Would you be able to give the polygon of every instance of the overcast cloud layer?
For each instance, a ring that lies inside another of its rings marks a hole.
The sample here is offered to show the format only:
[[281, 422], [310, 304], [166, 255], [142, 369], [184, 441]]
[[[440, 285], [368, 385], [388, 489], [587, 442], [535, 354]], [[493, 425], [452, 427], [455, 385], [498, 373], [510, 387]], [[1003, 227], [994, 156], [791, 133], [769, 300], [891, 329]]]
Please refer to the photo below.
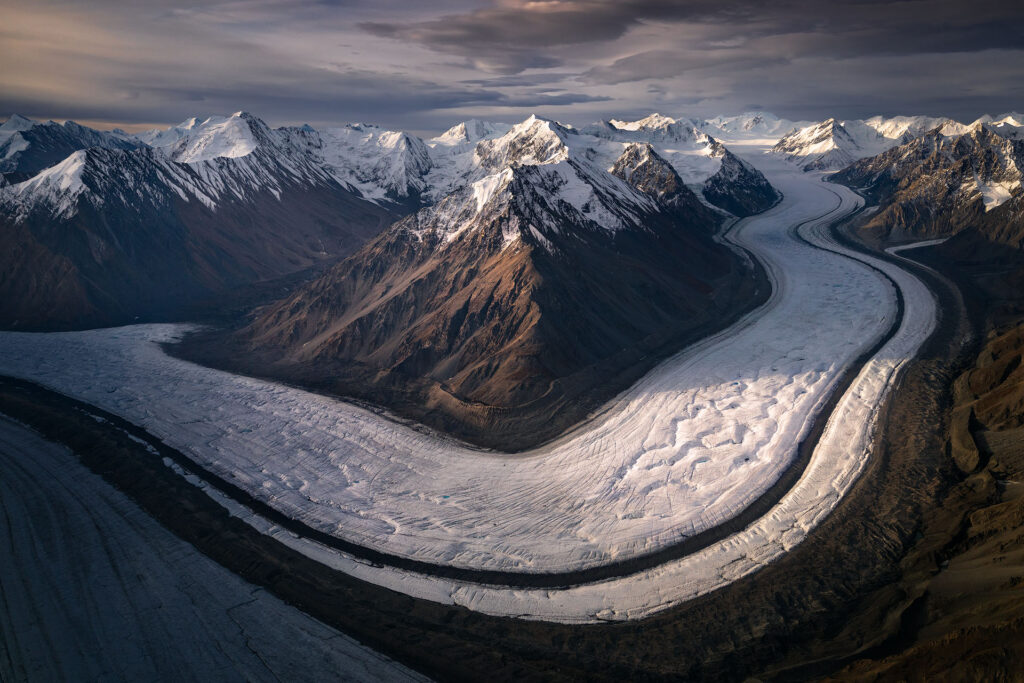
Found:
[[0, 0], [0, 119], [13, 111], [36, 118], [71, 119], [133, 128], [175, 123], [190, 116], [247, 109], [274, 124], [337, 124], [359, 120], [421, 132], [437, 131], [470, 116], [512, 121], [537, 113], [571, 123], [650, 113], [703, 116], [762, 108], [792, 119], [848, 118], [897, 113], [943, 115], [969, 120], [982, 114], [1024, 109], [1024, 3], [989, 0], [809, 1], [526, 0], [403, 2], [395, 0], [241, 0], [219, 3], [160, 0], [65, 2]]

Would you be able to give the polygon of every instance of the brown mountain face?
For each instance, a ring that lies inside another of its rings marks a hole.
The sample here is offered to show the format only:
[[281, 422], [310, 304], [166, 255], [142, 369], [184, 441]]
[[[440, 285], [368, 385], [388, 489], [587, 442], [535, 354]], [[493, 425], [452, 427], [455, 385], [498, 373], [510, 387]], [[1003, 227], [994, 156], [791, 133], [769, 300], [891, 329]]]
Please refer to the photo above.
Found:
[[[895, 241], [950, 236], [969, 229], [973, 234], [971, 240], [979, 239], [1020, 249], [1024, 238], [1024, 190], [1021, 186], [1024, 163], [1024, 141], [1001, 136], [983, 125], [977, 125], [963, 135], [946, 136], [938, 129], [875, 157], [858, 161], [832, 176], [832, 180], [858, 189], [880, 206], [865, 227], [878, 237]], [[1009, 195], [997, 204], [991, 194], [1004, 190]]]
[[[322, 389], [369, 400], [484, 445], [519, 449], [554, 436], [579, 420], [688, 339], [723, 325], [729, 314], [754, 301], [755, 280], [731, 251], [711, 238], [720, 218], [705, 207], [649, 145], [630, 145], [609, 174], [569, 161], [553, 164], [513, 166], [495, 177], [504, 184], [481, 204], [479, 187], [470, 187], [408, 217], [295, 294], [258, 312], [249, 326], [237, 333], [219, 361], [250, 372], [296, 381]], [[582, 186], [594, 192], [582, 208], [565, 199]], [[218, 345], [197, 343], [192, 349], [211, 349]]]
[[988, 313], [1000, 322], [1017, 321], [1024, 310], [1024, 200], [1024, 142], [1012, 129], [1001, 132], [977, 123], [963, 135], [943, 135], [941, 128], [878, 156], [860, 161], [834, 175], [833, 179], [858, 189], [880, 207], [867, 221], [863, 229], [868, 238], [880, 242], [950, 238], [932, 250], [939, 265], [952, 266], [981, 308], [996, 307]]

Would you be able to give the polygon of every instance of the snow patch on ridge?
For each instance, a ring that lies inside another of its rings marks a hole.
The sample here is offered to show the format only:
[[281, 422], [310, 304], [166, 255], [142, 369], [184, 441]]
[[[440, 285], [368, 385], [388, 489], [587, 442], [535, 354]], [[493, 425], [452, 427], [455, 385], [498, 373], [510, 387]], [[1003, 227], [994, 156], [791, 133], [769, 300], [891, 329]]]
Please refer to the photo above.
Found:
[[1013, 191], [1019, 188], [1021, 184], [1019, 180], [1009, 181], [991, 181], [985, 182], [976, 176], [973, 182], [965, 184], [962, 189], [976, 191], [981, 195], [986, 213], [1000, 206], [1013, 196]]
[[513, 174], [511, 169], [506, 169], [498, 173], [486, 177], [472, 184], [473, 194], [476, 204], [476, 212], [479, 214], [497, 191], [507, 185], [511, 179]]

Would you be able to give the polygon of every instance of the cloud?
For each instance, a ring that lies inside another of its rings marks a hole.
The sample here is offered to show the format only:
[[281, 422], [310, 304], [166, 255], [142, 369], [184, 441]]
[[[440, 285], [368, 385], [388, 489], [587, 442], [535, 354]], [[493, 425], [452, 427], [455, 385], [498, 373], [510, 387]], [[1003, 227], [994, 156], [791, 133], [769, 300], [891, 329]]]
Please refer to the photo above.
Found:
[[[850, 0], [824, 3], [813, 0], [738, 1], [604, 0], [507, 0], [492, 6], [417, 22], [364, 22], [360, 27], [381, 38], [416, 43], [439, 52], [458, 55], [485, 70], [511, 75], [528, 69], [564, 65], [568, 59], [566, 49], [594, 43], [614, 43], [639, 26], [652, 23], [701, 26], [707, 37], [693, 45], [667, 45], [662, 49], [681, 48], [702, 49], [714, 64], [715, 52], [743, 46], [752, 38], [787, 37], [793, 55], [853, 56], [876, 53], [897, 54], [963, 52], [1020, 46], [1024, 40], [1024, 5], [991, 0], [903, 0]], [[658, 74], [661, 64], [647, 62]], [[621, 67], [626, 56], [615, 61]]]
[[1024, 5], [990, 0], [843, 0], [826, 3], [808, 0], [689, 0], [440, 0], [426, 4], [397, 0], [223, 0], [217, 3], [147, 0], [127, 4], [113, 0], [16, 2], [0, 0], [0, 114], [13, 110], [38, 117], [173, 123], [195, 114], [250, 110], [274, 123], [336, 123], [361, 119], [413, 130], [443, 129], [462, 116], [524, 117], [537, 108], [574, 124], [593, 118], [649, 112], [702, 115], [734, 112], [755, 102], [790, 118], [847, 117], [873, 111], [961, 114], [1019, 108], [1024, 80]]
[[440, 52], [462, 56], [481, 69], [501, 74], [514, 74], [532, 68], [549, 68], [563, 64], [562, 59], [551, 54], [550, 48], [613, 41], [625, 35], [628, 30], [646, 19], [710, 18], [723, 15], [722, 3], [698, 1], [684, 3], [647, 0], [507, 0], [495, 6], [420, 22], [363, 22], [359, 27], [378, 37], [417, 43]]
[[581, 78], [585, 82], [611, 85], [632, 81], [673, 78], [694, 71], [722, 70], [727, 67], [732, 70], [772, 67], [776, 68], [786, 64], [790, 60], [780, 56], [759, 54], [752, 51], [734, 51], [709, 54], [702, 51], [654, 50], [635, 54], [615, 61], [611, 65], [595, 67], [582, 74]]

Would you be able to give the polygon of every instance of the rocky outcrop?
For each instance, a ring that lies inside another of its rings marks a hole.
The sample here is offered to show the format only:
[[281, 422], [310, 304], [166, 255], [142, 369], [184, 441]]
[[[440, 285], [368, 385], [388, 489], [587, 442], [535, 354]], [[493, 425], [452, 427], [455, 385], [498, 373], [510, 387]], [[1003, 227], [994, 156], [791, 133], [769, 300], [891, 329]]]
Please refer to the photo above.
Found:
[[709, 203], [742, 217], [760, 213], [775, 205], [782, 197], [761, 173], [716, 142], [722, 159], [721, 166], [717, 172], [706, 180], [703, 186], [703, 194]]
[[974, 367], [959, 377], [954, 386], [954, 409], [950, 437], [952, 454], [959, 468], [968, 473], [973, 472], [997, 451], [1001, 453], [1008, 447], [1010, 456], [1024, 458], [1024, 326], [1017, 326], [992, 338], [985, 346]]

